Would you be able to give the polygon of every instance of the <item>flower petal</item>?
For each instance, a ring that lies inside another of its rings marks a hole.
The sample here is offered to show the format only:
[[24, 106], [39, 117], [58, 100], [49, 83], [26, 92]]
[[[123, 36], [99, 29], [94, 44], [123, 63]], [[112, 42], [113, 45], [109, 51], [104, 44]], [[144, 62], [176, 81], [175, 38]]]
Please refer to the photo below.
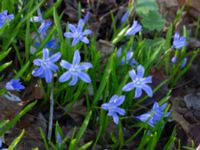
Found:
[[131, 82], [130, 82], [124, 86], [122, 90], [128, 92], [126, 91], [130, 91], [135, 88], [135, 83]]
[[142, 86], [142, 89], [146, 92], [149, 97], [152, 97], [153, 96], [153, 92], [151, 87], [147, 85], [143, 85], [145, 86]]
[[143, 83], [146, 83], [144, 84], [148, 83], [152, 83], [152, 76], [147, 76], [149, 77], [144, 78]]
[[118, 98], [118, 96], [116, 95], [114, 95], [110, 98], [109, 103], [116, 103], [116, 102]]
[[141, 65], [140, 64], [137, 68], [137, 75], [141, 78], [143, 78], [144, 74], [144, 67]]
[[130, 71], [129, 70], [129, 75], [133, 81], [135, 80], [137, 76], [135, 70], [134, 69]]
[[142, 89], [139, 87], [137, 87], [135, 91], [135, 98], [139, 98], [142, 94]]
[[73, 62], [73, 65], [78, 65], [80, 63], [81, 57], [80, 59], [80, 54], [78, 50], [76, 50], [74, 54], [73, 60], [72, 64]]
[[90, 77], [89, 76], [89, 75], [84, 72], [78, 72], [78, 77], [83, 81], [87, 83], [90, 83], [91, 81]]
[[121, 97], [120, 95], [115, 103], [116, 106], [120, 106], [124, 101], [125, 100], [125, 96], [123, 95], [121, 95]]
[[70, 31], [75, 32], [76, 32], [76, 28], [75, 25], [71, 24], [68, 25]]
[[44, 73], [44, 69], [43, 71], [42, 67], [38, 68], [36, 68], [32, 71], [32, 75], [36, 77], [42, 77]]
[[74, 46], [81, 40], [78, 38], [74, 38], [72, 42], [72, 46]]
[[78, 77], [77, 76], [73, 76], [71, 82], [69, 84], [70, 86], [74, 86], [77, 82], [78, 81]]
[[83, 19], [80, 19], [78, 23], [78, 24], [77, 28], [78, 32], [82, 32], [83, 27], [84, 23]]
[[87, 29], [83, 32], [83, 35], [91, 34], [93, 32], [91, 30]]
[[64, 68], [69, 70], [72, 66], [70, 63], [64, 60], [63, 59], [60, 63], [60, 65]]
[[88, 38], [84, 37], [80, 40], [86, 44], [89, 44], [89, 42]]
[[59, 60], [61, 56], [61, 53], [59, 52], [55, 54], [50, 57], [49, 60], [51, 62], [55, 62]]
[[43, 51], [43, 60], [44, 60], [48, 59], [49, 55], [49, 50], [46, 48], [44, 48]]
[[68, 81], [71, 77], [71, 73], [68, 71], [64, 73], [60, 76], [59, 81], [59, 82], [63, 83], [62, 82]]
[[101, 105], [101, 108], [105, 110], [109, 110], [109, 104], [107, 103], [105, 103]]
[[123, 116], [124, 114], [125, 116], [125, 110], [121, 108], [117, 107], [113, 109], [115, 112]]
[[119, 118], [117, 114], [115, 113], [113, 113], [112, 118], [113, 116], [113, 120], [115, 124], [118, 124], [119, 120]]
[[88, 69], [93, 67], [93, 65], [92, 64], [88, 62], [85, 62], [81, 64], [77, 67], [77, 70], [81, 70], [80, 71]]
[[65, 32], [64, 35], [66, 38], [73, 38], [73, 34], [70, 32]]
[[53, 77], [52, 73], [50, 69], [46, 69], [44, 70], [45, 78], [46, 82], [49, 83], [52, 81], [52, 77]]
[[52, 63], [48, 63], [48, 65], [49, 69], [50, 69], [55, 72], [59, 69], [58, 66]]

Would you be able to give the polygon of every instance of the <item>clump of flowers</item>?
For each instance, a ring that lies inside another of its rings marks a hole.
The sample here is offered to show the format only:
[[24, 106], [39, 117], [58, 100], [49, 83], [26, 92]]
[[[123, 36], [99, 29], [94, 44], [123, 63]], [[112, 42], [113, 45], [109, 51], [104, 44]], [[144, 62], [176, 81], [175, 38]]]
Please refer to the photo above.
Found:
[[125, 110], [119, 107], [124, 101], [125, 100], [125, 96], [123, 95], [119, 96], [115, 95], [113, 95], [109, 101], [110, 102], [102, 104], [101, 108], [108, 111], [108, 116], [111, 116], [112, 117], [115, 124], [118, 124], [119, 120], [119, 116], [117, 115], [121, 115], [121, 116], [125, 115]]
[[5, 10], [1, 13], [0, 14], [0, 27], [1, 29], [3, 25], [8, 21], [10, 21], [14, 19], [14, 15], [12, 14], [8, 14], [8, 12], [9, 11]]
[[71, 82], [68, 84], [72, 86], [76, 84], [78, 80], [79, 77], [82, 81], [83, 81], [90, 84], [91, 80], [88, 74], [84, 72], [86, 70], [93, 67], [91, 63], [87, 62], [80, 63], [81, 58], [80, 55], [79, 51], [77, 50], [76, 50], [73, 57], [73, 61], [71, 65], [68, 61], [62, 60], [60, 64], [63, 68], [67, 69], [69, 71], [67, 71], [60, 76], [59, 81], [59, 82], [63, 82], [67, 81], [71, 78], [72, 78]]
[[173, 46], [175, 49], [180, 49], [185, 46], [187, 45], [186, 38], [184, 36], [180, 36], [178, 32], [177, 31], [174, 35]]
[[153, 96], [153, 92], [151, 87], [148, 85], [146, 84], [148, 83], [152, 83], [152, 76], [144, 77], [143, 78], [145, 70], [143, 66], [141, 65], [140, 64], [137, 68], [137, 75], [134, 69], [130, 71], [129, 72], [129, 76], [130, 76], [132, 80], [133, 81], [128, 83], [123, 87], [123, 91], [130, 91], [134, 89], [136, 89], [135, 92], [135, 98], [139, 98], [142, 94], [142, 90], [144, 90], [150, 98], [151, 97]]
[[[183, 61], [180, 67], [181, 69], [185, 67], [187, 63], [187, 59], [186, 56], [183, 60]], [[177, 57], [175, 55], [173, 58], [172, 56], [171, 63], [174, 64], [177, 62]]]
[[158, 106], [160, 105], [156, 102], [155, 101], [152, 108], [153, 109], [148, 112], [144, 114], [137, 116], [136, 118], [143, 122], [145, 122], [151, 126], [154, 127], [154, 125], [158, 123], [162, 118], [163, 117], [165, 118], [169, 116], [170, 114], [170, 112], [166, 112], [166, 114], [164, 111], [167, 106], [167, 103], [162, 104], [164, 105]]
[[[134, 52], [133, 52], [130, 50], [129, 49], [126, 53], [126, 55], [122, 57], [122, 58], [119, 63], [119, 65], [127, 64], [131, 64], [129, 65], [133, 66], [137, 64], [139, 63], [133, 58]], [[119, 48], [117, 52], [117, 55], [116, 55], [118, 58], [122, 56], [122, 48]]]
[[8, 90], [15, 91], [13, 90], [19, 91], [23, 90], [25, 88], [20, 81], [20, 79], [14, 79], [10, 80], [10, 81], [6, 83], [5, 88]]
[[84, 20], [82, 19], [80, 19], [78, 23], [77, 28], [75, 25], [71, 24], [68, 25], [69, 29], [72, 32], [65, 32], [64, 35], [66, 38], [73, 38], [72, 45], [72, 46], [76, 45], [79, 41], [81, 41], [86, 44], [89, 44], [89, 41], [87, 37], [85, 36], [92, 33], [92, 31], [88, 29], [86, 29], [83, 31], [84, 24]]
[[34, 65], [38, 66], [40, 68], [36, 68], [32, 71], [32, 75], [36, 77], [45, 78], [46, 82], [48, 83], [52, 81], [53, 76], [52, 72], [56, 72], [58, 70], [58, 66], [53, 63], [57, 62], [60, 59], [61, 55], [61, 53], [59, 52], [55, 54], [54, 54], [51, 56], [49, 56], [49, 50], [46, 48], [44, 48], [43, 51], [43, 58], [41, 59], [38, 58], [33, 61]]
[[134, 20], [133, 23], [133, 25], [126, 31], [125, 35], [129, 36], [134, 35], [139, 32], [141, 31], [142, 27], [138, 22], [139, 21]]

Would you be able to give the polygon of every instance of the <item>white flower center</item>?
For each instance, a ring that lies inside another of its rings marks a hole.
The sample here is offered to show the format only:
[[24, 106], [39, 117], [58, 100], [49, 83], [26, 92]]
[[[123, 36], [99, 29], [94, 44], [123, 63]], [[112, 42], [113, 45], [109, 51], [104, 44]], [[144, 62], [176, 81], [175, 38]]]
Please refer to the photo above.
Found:
[[136, 78], [134, 81], [135, 84], [137, 85], [141, 85], [143, 80], [142, 78]]

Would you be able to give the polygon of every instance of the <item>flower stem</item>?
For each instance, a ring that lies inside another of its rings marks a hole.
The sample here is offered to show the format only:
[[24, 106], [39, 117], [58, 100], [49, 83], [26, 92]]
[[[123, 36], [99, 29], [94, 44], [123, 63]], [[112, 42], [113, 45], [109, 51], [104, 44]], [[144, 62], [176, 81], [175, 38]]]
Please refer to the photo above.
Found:
[[54, 88], [53, 84], [53, 80], [50, 86], [50, 91], [51, 89], [50, 94], [50, 106], [49, 119], [48, 134], [48, 138], [47, 136], [48, 140], [51, 140], [52, 135], [53, 121], [54, 106], [54, 97], [53, 99], [54, 95], [53, 88]]

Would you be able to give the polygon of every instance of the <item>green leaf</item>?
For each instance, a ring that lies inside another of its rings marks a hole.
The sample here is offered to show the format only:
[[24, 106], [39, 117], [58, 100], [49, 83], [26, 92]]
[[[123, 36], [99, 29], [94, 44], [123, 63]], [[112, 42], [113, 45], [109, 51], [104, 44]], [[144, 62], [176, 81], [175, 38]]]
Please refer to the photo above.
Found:
[[79, 150], [87, 150], [92, 143], [92, 141], [91, 141], [89, 142], [88, 142], [79, 148]]
[[22, 130], [21, 134], [16, 138], [14, 140], [10, 145], [8, 149], [9, 150], [14, 150], [14, 149], [20, 141], [23, 136], [25, 132], [26, 131]]
[[11, 49], [6, 50], [8, 51], [2, 52], [0, 54], [0, 61], [1, 61], [8, 55], [11, 50]]
[[148, 11], [150, 12], [146, 14], [141, 16], [142, 18], [141, 22], [144, 28], [150, 31], [151, 31], [155, 30], [160, 31], [164, 26], [165, 21], [159, 13], [155, 11]]
[[159, 10], [158, 3], [157, 5], [156, 0], [138, 0], [136, 4], [136, 11], [139, 15], [144, 14], [148, 14], [150, 10], [151, 11], [158, 11]]
[[11, 66], [12, 61], [5, 63], [4, 64], [0, 66], [0, 72], [7, 68], [10, 64]]

